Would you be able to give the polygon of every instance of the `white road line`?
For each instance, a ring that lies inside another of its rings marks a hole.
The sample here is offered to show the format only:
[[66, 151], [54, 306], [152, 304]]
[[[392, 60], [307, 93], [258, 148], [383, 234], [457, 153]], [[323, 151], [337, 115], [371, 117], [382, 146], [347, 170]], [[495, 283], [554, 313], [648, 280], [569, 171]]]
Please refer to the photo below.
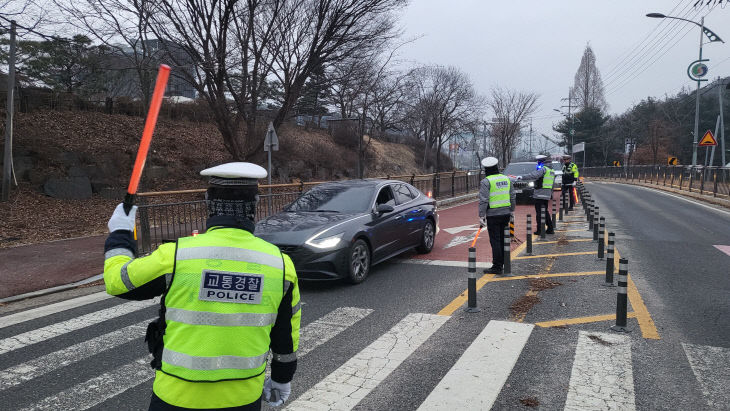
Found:
[[2, 328], [46, 316], [74, 308], [111, 298], [112, 296], [104, 292], [99, 292], [76, 298], [28, 310], [2, 317], [0, 317], [0, 328]]
[[[415, 259], [397, 259], [391, 260], [394, 262], [407, 264], [428, 265], [440, 266], [457, 267], [468, 267], [468, 263], [465, 257], [465, 261], [451, 260], [437, 260]], [[491, 262], [477, 262], [475, 267], [482, 268], [491, 268], [492, 264]]]
[[[150, 359], [143, 357], [114, 371], [99, 376], [74, 386], [53, 396], [48, 397], [29, 409], [85, 409], [93, 407], [113, 397], [142, 384], [149, 383], [153, 378], [154, 372], [149, 366]], [[298, 357], [302, 357], [315, 348], [324, 343], [372, 313], [372, 309], [349, 307], [340, 307], [302, 328]], [[78, 349], [73, 346], [47, 356], [56, 355], [58, 359], [67, 358], [70, 364], [73, 349]], [[136, 330], [125, 331], [126, 329], [105, 335], [126, 332], [135, 336], [129, 340], [139, 337], [144, 334]], [[32, 378], [39, 376], [37, 368], [33, 370], [15, 370], [23, 379], [24, 372], [33, 373]], [[4, 386], [6, 377], [4, 373], [0, 373], [0, 389], [8, 388]], [[17, 366], [37, 367], [36, 361]], [[141, 327], [146, 327], [146, 321], [126, 328]], [[106, 391], [105, 386], [113, 386], [113, 390]], [[86, 342], [88, 343], [106, 336], [102, 336]], [[108, 348], [112, 345], [119, 345], [110, 341]], [[98, 345], [102, 341], [97, 341], [92, 345]], [[52, 370], [44, 368], [44, 373]], [[48, 367], [59, 368], [49, 364]], [[115, 335], [115, 339], [120, 337]]]
[[286, 410], [349, 410], [353, 408], [441, 326], [447, 321], [449, 317], [429, 314], [410, 314], [402, 320], [379, 338], [289, 405]]
[[144, 356], [133, 362], [77, 385], [70, 389], [53, 396], [48, 397], [22, 410], [86, 410], [124, 392], [129, 389], [149, 380], [153, 372], [149, 364], [151, 357]]
[[728, 348], [697, 345], [682, 343], [685, 352], [691, 367], [700, 385], [708, 404], [711, 409], [726, 409], [730, 403], [730, 392], [727, 387], [730, 380], [730, 349]]
[[657, 188], [647, 187], [639, 185], [635, 185], [626, 183], [602, 182], [596, 182], [596, 184], [603, 184], [626, 185], [650, 191], [679, 199], [693, 204], [699, 206], [713, 210], [720, 213], [726, 214], [730, 214], [730, 211], [718, 208], [716, 208], [721, 206], [713, 206], [702, 203], [697, 200], [670, 193]]
[[123, 328], [68, 347], [62, 350], [51, 353], [0, 371], [0, 391], [7, 389], [84, 359], [136, 339], [140, 339], [144, 337], [147, 325], [152, 319], [148, 320]]
[[636, 410], [635, 402], [634, 385], [631, 357], [631, 341], [628, 336], [613, 334], [580, 331], [571, 374], [568, 393], [564, 410]]
[[329, 340], [367, 316], [374, 311], [371, 309], [351, 307], [340, 307], [322, 317], [303, 327], [300, 333], [300, 343], [297, 356], [301, 357]]
[[509, 376], [535, 325], [491, 320], [484, 329], [429, 395], [418, 410], [490, 410], [501, 391], [504, 384]]
[[44, 341], [54, 337], [87, 327], [130, 313], [152, 306], [159, 304], [159, 297], [152, 300], [129, 302], [71, 319], [0, 340], [0, 354], [6, 353]]

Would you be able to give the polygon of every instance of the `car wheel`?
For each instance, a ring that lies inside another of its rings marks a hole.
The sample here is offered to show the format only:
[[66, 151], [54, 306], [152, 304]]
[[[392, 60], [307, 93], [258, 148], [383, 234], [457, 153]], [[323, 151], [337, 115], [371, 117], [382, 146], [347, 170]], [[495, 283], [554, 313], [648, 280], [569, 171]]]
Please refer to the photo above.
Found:
[[353, 243], [349, 251], [347, 273], [346, 280], [353, 284], [358, 284], [364, 281], [368, 275], [371, 265], [371, 259], [370, 250], [366, 242], [361, 239], [359, 239]]
[[421, 241], [420, 245], [417, 248], [417, 252], [424, 254], [430, 253], [434, 245], [435, 239], [435, 234], [434, 223], [429, 219], [427, 219], [422, 232]]

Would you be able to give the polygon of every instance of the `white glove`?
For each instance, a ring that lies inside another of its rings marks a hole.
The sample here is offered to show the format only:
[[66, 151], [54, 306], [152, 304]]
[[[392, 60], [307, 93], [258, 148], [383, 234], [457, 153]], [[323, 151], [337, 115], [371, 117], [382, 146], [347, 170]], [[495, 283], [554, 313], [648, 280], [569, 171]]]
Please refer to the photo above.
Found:
[[264, 398], [269, 405], [276, 407], [284, 404], [291, 394], [291, 383], [279, 383], [273, 380], [269, 377], [267, 377], [264, 384], [263, 390]]
[[486, 216], [482, 217], [480, 217], [479, 220], [480, 228], [482, 228], [486, 226], [487, 224], [486, 220]]
[[133, 231], [135, 226], [135, 219], [136, 213], [138, 206], [133, 206], [128, 216], [125, 212], [121, 202], [115, 209], [111, 217], [108, 222], [108, 227], [110, 232], [113, 232], [117, 230], [124, 230]]

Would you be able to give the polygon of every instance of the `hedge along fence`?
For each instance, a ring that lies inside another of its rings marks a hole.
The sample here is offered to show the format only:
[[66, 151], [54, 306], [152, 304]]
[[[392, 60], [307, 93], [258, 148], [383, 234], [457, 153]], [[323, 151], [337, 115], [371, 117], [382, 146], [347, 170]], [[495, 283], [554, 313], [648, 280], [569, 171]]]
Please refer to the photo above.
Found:
[[[199, 233], [204, 232], [208, 213], [204, 198], [205, 189], [186, 190], [139, 193], [137, 218], [139, 253], [145, 254], [150, 252], [163, 242], [174, 241], [179, 237], [191, 235], [196, 229]], [[386, 179], [397, 180], [409, 183], [424, 193], [438, 199], [453, 197], [477, 191], [484, 172], [481, 170], [457, 171], [418, 175], [417, 174], [379, 177]], [[259, 186], [260, 197], [256, 216], [257, 221], [279, 212], [305, 192], [325, 181], [264, 185]]]

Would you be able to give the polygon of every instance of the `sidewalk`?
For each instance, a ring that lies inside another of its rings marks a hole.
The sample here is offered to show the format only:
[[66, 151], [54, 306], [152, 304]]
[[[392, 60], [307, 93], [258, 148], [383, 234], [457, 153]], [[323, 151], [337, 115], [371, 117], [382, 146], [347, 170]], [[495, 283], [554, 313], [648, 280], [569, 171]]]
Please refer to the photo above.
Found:
[[103, 246], [106, 235], [72, 239], [0, 249], [0, 298], [8, 297], [76, 282], [103, 273]]

